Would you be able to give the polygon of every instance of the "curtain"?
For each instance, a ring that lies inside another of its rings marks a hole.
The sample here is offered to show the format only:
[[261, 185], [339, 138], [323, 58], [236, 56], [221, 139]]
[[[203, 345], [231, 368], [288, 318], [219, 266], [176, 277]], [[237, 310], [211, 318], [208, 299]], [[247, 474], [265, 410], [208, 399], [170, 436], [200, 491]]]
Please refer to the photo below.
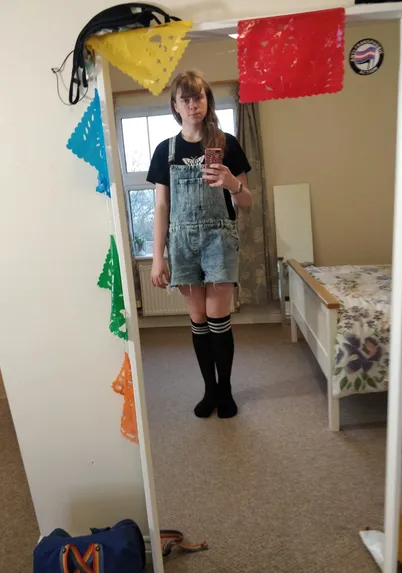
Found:
[[248, 174], [248, 186], [253, 198], [252, 208], [246, 210], [238, 209], [238, 225], [240, 241], [240, 287], [239, 296], [241, 305], [264, 306], [274, 300], [278, 300], [278, 279], [276, 249], [269, 223], [268, 203], [264, 180], [264, 174], [258, 104], [237, 104], [237, 137], [250, 163], [251, 170]]
[[136, 299], [136, 303], [137, 309], [141, 308], [142, 306], [142, 297], [141, 292], [140, 279], [137, 264], [137, 262], [134, 254], [132, 252], [132, 266], [134, 282]]

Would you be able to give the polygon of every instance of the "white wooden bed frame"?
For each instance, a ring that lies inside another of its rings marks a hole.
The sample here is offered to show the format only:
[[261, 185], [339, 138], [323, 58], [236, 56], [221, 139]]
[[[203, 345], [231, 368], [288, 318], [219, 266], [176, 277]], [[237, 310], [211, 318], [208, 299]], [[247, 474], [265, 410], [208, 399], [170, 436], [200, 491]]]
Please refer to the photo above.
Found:
[[298, 340], [298, 327], [308, 343], [327, 379], [329, 428], [334, 432], [340, 430], [340, 405], [339, 398], [333, 395], [332, 380], [334, 365], [338, 310], [340, 306], [338, 299], [331, 295], [307, 270], [294, 260], [288, 260], [289, 272], [289, 284], [291, 324], [291, 339], [295, 344]]

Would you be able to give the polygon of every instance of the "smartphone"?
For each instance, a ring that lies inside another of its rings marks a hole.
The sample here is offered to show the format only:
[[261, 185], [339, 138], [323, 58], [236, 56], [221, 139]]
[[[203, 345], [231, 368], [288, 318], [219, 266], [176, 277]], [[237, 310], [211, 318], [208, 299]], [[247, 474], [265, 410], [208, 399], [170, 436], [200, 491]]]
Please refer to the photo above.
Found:
[[222, 149], [220, 148], [208, 148], [206, 149], [205, 150], [205, 166], [209, 166], [213, 164], [221, 164], [222, 162]]

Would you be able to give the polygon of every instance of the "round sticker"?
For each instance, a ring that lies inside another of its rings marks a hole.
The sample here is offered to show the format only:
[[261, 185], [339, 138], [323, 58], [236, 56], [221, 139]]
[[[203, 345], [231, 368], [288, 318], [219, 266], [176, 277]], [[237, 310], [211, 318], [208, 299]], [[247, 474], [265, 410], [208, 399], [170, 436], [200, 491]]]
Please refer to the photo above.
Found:
[[352, 49], [349, 56], [349, 62], [353, 70], [360, 75], [369, 75], [375, 73], [382, 65], [384, 57], [384, 50], [382, 45], [377, 41], [370, 38], [366, 38], [355, 44]]

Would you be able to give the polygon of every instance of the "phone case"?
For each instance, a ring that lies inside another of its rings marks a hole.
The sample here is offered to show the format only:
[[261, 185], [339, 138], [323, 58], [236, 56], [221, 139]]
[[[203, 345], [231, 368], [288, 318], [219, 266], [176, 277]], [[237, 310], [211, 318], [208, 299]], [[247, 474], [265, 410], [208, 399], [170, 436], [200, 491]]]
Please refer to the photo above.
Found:
[[205, 151], [205, 164], [208, 166], [214, 164], [221, 164], [222, 162], [222, 150], [219, 148], [207, 148]]

